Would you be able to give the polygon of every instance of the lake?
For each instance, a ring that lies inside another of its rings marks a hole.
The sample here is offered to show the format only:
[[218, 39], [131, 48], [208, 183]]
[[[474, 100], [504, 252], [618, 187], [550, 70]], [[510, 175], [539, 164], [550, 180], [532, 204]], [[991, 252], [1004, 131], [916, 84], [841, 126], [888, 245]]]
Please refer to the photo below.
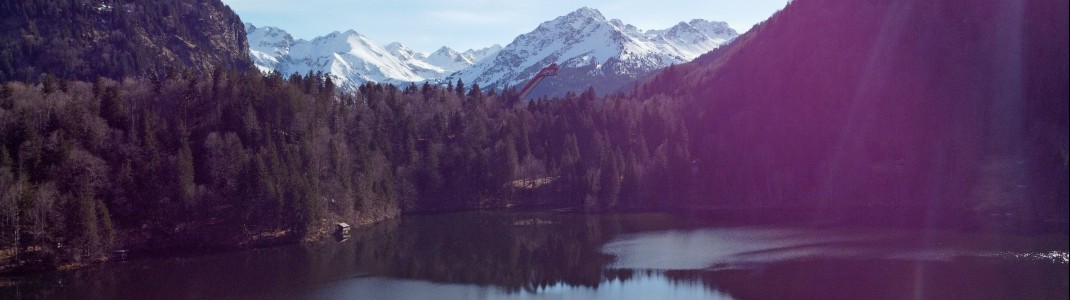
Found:
[[921, 299], [1066, 299], [1068, 295], [1067, 235], [1014, 235], [974, 233], [949, 230], [823, 227], [795, 225], [752, 225], [713, 221], [700, 217], [654, 213], [588, 215], [564, 212], [543, 211], [539, 212], [472, 212], [409, 216], [353, 230], [348, 240], [266, 248], [191, 257], [135, 259], [123, 262], [112, 262], [74, 271], [44, 273], [8, 280], [17, 282], [0, 287], [1, 299], [426, 299]]

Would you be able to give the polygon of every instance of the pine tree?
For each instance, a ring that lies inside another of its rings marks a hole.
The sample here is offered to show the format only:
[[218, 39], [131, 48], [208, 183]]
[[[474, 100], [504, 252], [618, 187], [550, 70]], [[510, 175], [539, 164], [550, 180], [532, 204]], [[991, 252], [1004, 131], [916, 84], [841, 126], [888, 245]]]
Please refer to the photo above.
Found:
[[466, 92], [465, 85], [463, 81], [463, 79], [458, 79], [455, 89], [455, 92], [458, 96], [459, 97], [463, 98]]
[[468, 94], [468, 97], [476, 99], [483, 99], [483, 94], [478, 83], [474, 83], [471, 89]]
[[192, 153], [188, 140], [189, 134], [184, 123], [180, 123], [178, 127], [179, 137], [179, 148], [176, 157], [176, 168], [178, 175], [177, 187], [179, 200], [188, 207], [195, 205], [195, 184], [194, 163]]

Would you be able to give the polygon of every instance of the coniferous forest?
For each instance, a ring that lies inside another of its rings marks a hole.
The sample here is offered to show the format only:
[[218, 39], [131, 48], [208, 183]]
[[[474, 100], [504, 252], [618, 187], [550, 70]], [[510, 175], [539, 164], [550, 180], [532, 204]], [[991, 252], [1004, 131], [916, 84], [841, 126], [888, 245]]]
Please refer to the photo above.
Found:
[[[951, 223], [968, 230], [1066, 231], [1068, 196], [1066, 1], [1030, 0], [1015, 12], [1003, 1], [795, 1], [745, 34], [687, 64], [670, 66], [618, 93], [598, 96], [592, 88], [551, 99], [521, 100], [516, 89], [482, 89], [474, 83], [365, 84], [353, 89], [340, 89], [327, 74], [260, 73], [252, 68], [240, 19], [219, 1], [151, 3], [131, 0], [93, 4], [86, 1], [32, 1], [0, 4], [0, 137], [0, 255], [31, 269], [98, 261], [117, 248], [166, 255], [179, 251], [201, 252], [311, 240], [324, 236], [336, 221], [364, 225], [405, 214], [500, 208], [563, 208], [587, 212], [690, 210], [720, 211], [725, 218], [761, 210], [763, 223], [777, 222], [781, 211], [801, 212], [808, 224], [888, 223], [934, 228]], [[918, 6], [908, 11], [900, 3]]]
[[239, 69], [251, 69], [248, 46], [241, 21], [237, 14], [220, 1], [170, 1], [114, 0], [99, 1], [79, 0], [52, 1], [48, 0], [0, 1], [0, 59], [0, 81], [39, 81], [42, 74], [50, 73], [62, 78], [94, 79], [98, 76], [121, 78], [125, 76], [146, 76], [149, 70], [190, 69], [205, 73], [210, 72], [216, 65]]
[[338, 221], [367, 223], [405, 213], [495, 207], [568, 206], [595, 212], [641, 207], [663, 207], [686, 198], [690, 187], [686, 179], [689, 161], [687, 128], [678, 116], [684, 107], [668, 99], [637, 101], [620, 96], [598, 97], [592, 90], [560, 99], [521, 102], [511, 89], [498, 94], [459, 82], [444, 87], [367, 84], [352, 92], [338, 92], [329, 78], [319, 74], [285, 76], [218, 69], [208, 76], [182, 72], [121, 80], [71, 81], [45, 76], [39, 84], [5, 83], [0, 98], [0, 185], [7, 187], [0, 203], [4, 224], [0, 239], [46, 264], [93, 260], [117, 247], [143, 249], [221, 248], [298, 240], [323, 235], [328, 225]]

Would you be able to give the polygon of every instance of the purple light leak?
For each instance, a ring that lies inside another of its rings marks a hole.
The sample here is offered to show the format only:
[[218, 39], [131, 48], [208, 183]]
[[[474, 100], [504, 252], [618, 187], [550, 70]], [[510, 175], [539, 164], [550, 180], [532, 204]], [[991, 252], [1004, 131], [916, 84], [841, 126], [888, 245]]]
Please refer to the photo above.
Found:
[[[862, 211], [877, 212], [864, 215], [891, 223], [908, 223], [919, 226], [975, 222], [977, 217], [1018, 220], [1066, 220], [1067, 195], [1067, 88], [1057, 80], [1067, 78], [1067, 32], [1065, 3], [1054, 1], [834, 1], [794, 1], [786, 9], [728, 46], [661, 76], [692, 79], [649, 83], [647, 91], [690, 95], [702, 102], [704, 126], [692, 129], [703, 186], [711, 207], [768, 207], [817, 209], [822, 220], [848, 220]], [[683, 90], [676, 83], [697, 80], [699, 85]]]

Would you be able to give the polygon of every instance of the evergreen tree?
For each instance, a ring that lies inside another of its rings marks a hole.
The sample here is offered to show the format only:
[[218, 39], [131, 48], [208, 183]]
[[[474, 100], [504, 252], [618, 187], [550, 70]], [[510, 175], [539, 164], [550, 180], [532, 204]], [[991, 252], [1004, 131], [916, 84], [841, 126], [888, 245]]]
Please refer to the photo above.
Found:
[[471, 98], [477, 99], [481, 99], [483, 98], [483, 94], [478, 83], [474, 83], [471, 89], [468, 93], [468, 97]]
[[179, 123], [178, 130], [179, 147], [176, 156], [176, 167], [178, 174], [178, 180], [177, 184], [178, 192], [178, 199], [188, 207], [195, 205], [195, 179], [193, 155], [188, 142], [189, 134], [184, 123]]
[[459, 97], [463, 98], [465, 94], [466, 90], [465, 85], [463, 81], [463, 79], [458, 79], [455, 89], [455, 92], [458, 96]]

